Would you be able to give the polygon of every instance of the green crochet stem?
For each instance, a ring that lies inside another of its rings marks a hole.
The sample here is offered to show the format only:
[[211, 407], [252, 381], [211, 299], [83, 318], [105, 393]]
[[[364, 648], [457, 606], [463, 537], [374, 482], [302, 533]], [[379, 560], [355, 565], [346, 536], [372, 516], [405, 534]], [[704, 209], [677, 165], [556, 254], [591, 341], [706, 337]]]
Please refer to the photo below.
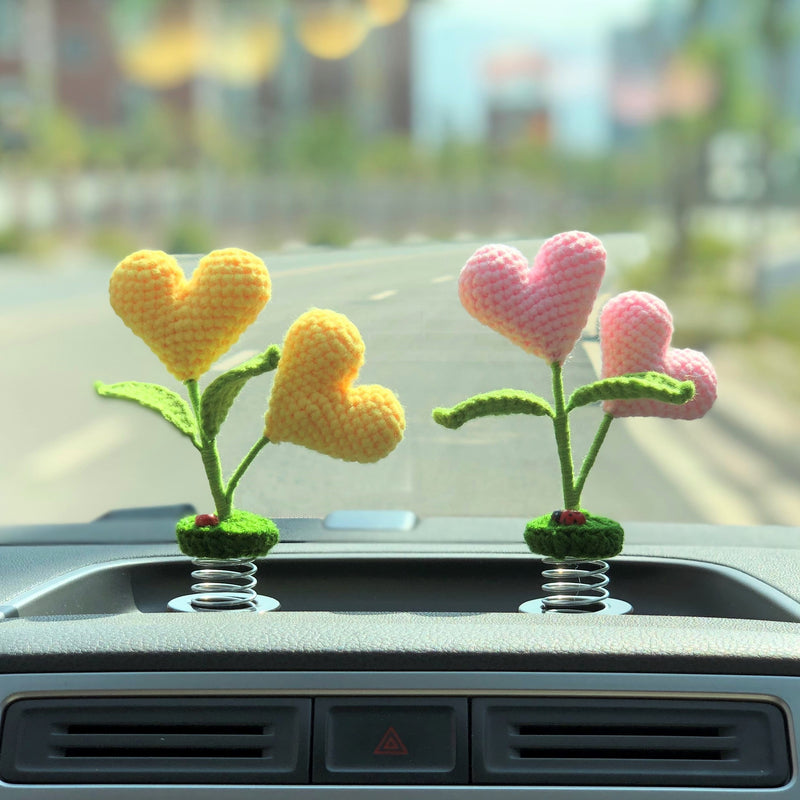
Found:
[[555, 414], [553, 422], [558, 453], [561, 468], [564, 505], [565, 509], [579, 509], [582, 492], [588, 475], [592, 468], [614, 418], [611, 414], [605, 414], [592, 443], [583, 461], [577, 481], [575, 480], [571, 444], [571, 437], [568, 414], [570, 409], [565, 404], [562, 366], [557, 361], [551, 364]]
[[217, 515], [221, 521], [228, 519], [233, 509], [233, 497], [235, 489], [244, 473], [261, 450], [270, 441], [265, 437], [259, 439], [236, 469], [226, 487], [223, 480], [221, 463], [215, 437], [208, 436], [202, 421], [201, 410], [201, 400], [197, 380], [190, 379], [185, 382], [191, 405], [200, 433], [200, 450], [202, 460], [214, 502]]
[[603, 418], [590, 448], [586, 455], [582, 464], [575, 490], [577, 497], [577, 502], [580, 503], [580, 498], [588, 475], [594, 464], [600, 449], [605, 439], [607, 433], [614, 418], [613, 415], [606, 413]]
[[225, 494], [228, 501], [232, 507], [233, 495], [235, 490], [240, 480], [244, 473], [256, 457], [262, 448], [268, 444], [270, 440], [265, 435], [256, 442], [237, 468], [229, 480]]
[[185, 383], [191, 404], [200, 433], [200, 450], [202, 460], [214, 501], [216, 513], [220, 520], [226, 519], [230, 515], [231, 504], [227, 497], [223, 483], [221, 464], [215, 438], [208, 437], [201, 422], [200, 409], [200, 396], [197, 381], [189, 378]]
[[552, 385], [555, 414], [553, 418], [554, 429], [561, 470], [564, 505], [566, 509], [578, 509], [580, 495], [576, 492], [574, 484], [574, 469], [572, 457], [570, 428], [565, 401], [562, 365], [558, 362], [553, 362], [551, 366], [552, 376]]

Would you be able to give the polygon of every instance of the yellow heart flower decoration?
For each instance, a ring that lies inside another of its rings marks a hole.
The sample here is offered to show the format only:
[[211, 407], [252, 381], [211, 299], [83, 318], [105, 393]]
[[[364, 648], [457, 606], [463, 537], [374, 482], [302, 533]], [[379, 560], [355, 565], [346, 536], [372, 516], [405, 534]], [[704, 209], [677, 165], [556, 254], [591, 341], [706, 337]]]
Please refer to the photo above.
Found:
[[201, 259], [191, 278], [187, 280], [174, 257], [161, 251], [141, 250], [126, 257], [115, 269], [111, 277], [109, 290], [111, 305], [126, 325], [147, 344], [176, 378], [181, 381], [198, 378], [209, 369], [212, 363], [229, 349], [256, 318], [270, 298], [272, 282], [262, 259], [238, 247], [213, 251]]
[[287, 332], [273, 386], [266, 418], [265, 435], [273, 442], [288, 441], [346, 461], [375, 462], [389, 454], [402, 439], [405, 423], [404, 411], [395, 395], [388, 389], [379, 385], [352, 386], [364, 361], [365, 346], [357, 328], [346, 316], [329, 310], [312, 309], [299, 317]]

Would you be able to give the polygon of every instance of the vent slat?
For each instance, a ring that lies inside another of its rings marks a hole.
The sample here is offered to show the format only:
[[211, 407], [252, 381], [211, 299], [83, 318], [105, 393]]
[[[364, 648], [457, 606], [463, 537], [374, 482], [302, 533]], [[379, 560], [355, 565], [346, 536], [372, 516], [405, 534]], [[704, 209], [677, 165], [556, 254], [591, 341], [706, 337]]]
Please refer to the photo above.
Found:
[[711, 762], [723, 760], [725, 756], [721, 752], [705, 751], [666, 750], [649, 752], [640, 749], [626, 750], [618, 748], [611, 748], [605, 749], [588, 747], [584, 749], [575, 748], [567, 751], [557, 749], [521, 750], [517, 751], [518, 758], [529, 760], [539, 759], [546, 760], [550, 765], [555, 760], [562, 762], [578, 760], [582, 762], [593, 761], [606, 763], [606, 767], [613, 760], [620, 761], [636, 761], [642, 766], [642, 762], [650, 762], [661, 765], [666, 761], [685, 765], [700, 762]]
[[563, 735], [515, 736], [509, 737], [510, 747], [521, 750], [554, 749], [568, 751], [573, 748], [578, 749], [614, 750], [623, 749], [631, 751], [638, 750], [645, 752], [656, 750], [678, 750], [702, 752], [730, 752], [736, 749], [740, 743], [732, 736], [714, 738], [698, 737], [656, 736], [638, 737], [630, 735], [620, 736], [607, 733], [602, 736]]
[[561, 722], [534, 725], [528, 724], [517, 724], [512, 726], [512, 735], [530, 736], [541, 735], [577, 735], [606, 736], [610, 734], [619, 735], [642, 736], [679, 736], [712, 737], [716, 738], [727, 735], [728, 729], [722, 729], [718, 726], [712, 727], [707, 726], [701, 727], [690, 725], [676, 725], [667, 721], [662, 725], [624, 725], [610, 718], [605, 725], [594, 725], [588, 722], [584, 724], [565, 724]]
[[150, 733], [161, 735], [187, 734], [228, 735], [274, 735], [274, 726], [269, 724], [261, 725], [227, 725], [211, 724], [177, 725], [167, 723], [158, 725], [154, 724], [149, 725], [124, 723], [110, 724], [70, 724], [62, 733], [68, 734], [127, 735], [142, 735]]
[[72, 735], [68, 734], [53, 734], [49, 740], [55, 749], [77, 748], [114, 749], [125, 749], [133, 751], [141, 748], [150, 749], [177, 747], [184, 748], [192, 747], [223, 750], [231, 748], [256, 748], [272, 746], [274, 737], [251, 736], [184, 735], [163, 735], [149, 734], [133, 737], [128, 735], [108, 734], [103, 735], [91, 734]]
[[216, 759], [225, 759], [226, 763], [232, 759], [264, 759], [268, 751], [260, 749], [232, 749], [221, 751], [215, 748], [211, 749], [204, 749], [195, 747], [162, 749], [163, 748], [139, 749], [133, 752], [127, 748], [106, 748], [69, 748], [63, 751], [63, 757], [75, 761], [83, 759], [99, 760], [106, 759], [124, 760], [129, 766], [141, 759], [151, 760], [155, 758], [166, 759], [200, 759], [205, 762]]

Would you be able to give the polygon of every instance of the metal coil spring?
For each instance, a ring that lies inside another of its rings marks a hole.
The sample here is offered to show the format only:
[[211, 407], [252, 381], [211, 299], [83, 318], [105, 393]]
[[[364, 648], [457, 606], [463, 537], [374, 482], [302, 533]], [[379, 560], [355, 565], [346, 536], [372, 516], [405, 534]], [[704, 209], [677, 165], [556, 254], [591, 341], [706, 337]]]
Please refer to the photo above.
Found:
[[255, 610], [257, 594], [255, 588], [257, 581], [255, 577], [256, 567], [252, 561], [193, 559], [192, 562], [197, 568], [190, 573], [195, 582], [191, 587], [193, 593], [190, 606], [199, 611], [238, 610]]
[[607, 574], [609, 567], [607, 561], [599, 560], [565, 559], [561, 560], [547, 557], [542, 559], [543, 563], [551, 567], [542, 571], [542, 575], [546, 582], [542, 584], [542, 590], [548, 595], [541, 600], [543, 610], [567, 613], [590, 613], [605, 608], [605, 602], [609, 597], [609, 592], [606, 588], [609, 582]]

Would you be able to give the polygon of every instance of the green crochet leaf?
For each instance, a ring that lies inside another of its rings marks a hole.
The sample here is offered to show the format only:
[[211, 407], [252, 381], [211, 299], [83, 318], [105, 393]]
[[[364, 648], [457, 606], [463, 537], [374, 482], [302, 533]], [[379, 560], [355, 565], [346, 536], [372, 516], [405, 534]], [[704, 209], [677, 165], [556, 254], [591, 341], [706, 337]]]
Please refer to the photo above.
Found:
[[196, 447], [200, 448], [199, 432], [191, 409], [188, 403], [175, 392], [160, 385], [134, 381], [122, 382], [108, 385], [98, 381], [94, 385], [96, 392], [101, 396], [131, 401], [157, 412], [183, 434], [190, 438]]
[[217, 436], [235, 399], [247, 381], [253, 377], [275, 369], [280, 359], [280, 347], [273, 345], [263, 352], [249, 359], [240, 365], [229, 370], [218, 377], [202, 393], [200, 416], [204, 431], [207, 437], [212, 439]]
[[467, 422], [478, 417], [517, 414], [529, 414], [537, 416], [554, 416], [553, 410], [547, 401], [533, 394], [519, 390], [503, 389], [474, 396], [450, 408], [435, 408], [432, 413], [434, 421], [443, 426], [452, 429], [457, 429]]
[[652, 371], [607, 378], [577, 388], [570, 397], [567, 406], [567, 412], [579, 407], [595, 402], [607, 400], [623, 400], [650, 399], [678, 405], [688, 402], [695, 396], [695, 384], [690, 380], [680, 381], [666, 374]]

